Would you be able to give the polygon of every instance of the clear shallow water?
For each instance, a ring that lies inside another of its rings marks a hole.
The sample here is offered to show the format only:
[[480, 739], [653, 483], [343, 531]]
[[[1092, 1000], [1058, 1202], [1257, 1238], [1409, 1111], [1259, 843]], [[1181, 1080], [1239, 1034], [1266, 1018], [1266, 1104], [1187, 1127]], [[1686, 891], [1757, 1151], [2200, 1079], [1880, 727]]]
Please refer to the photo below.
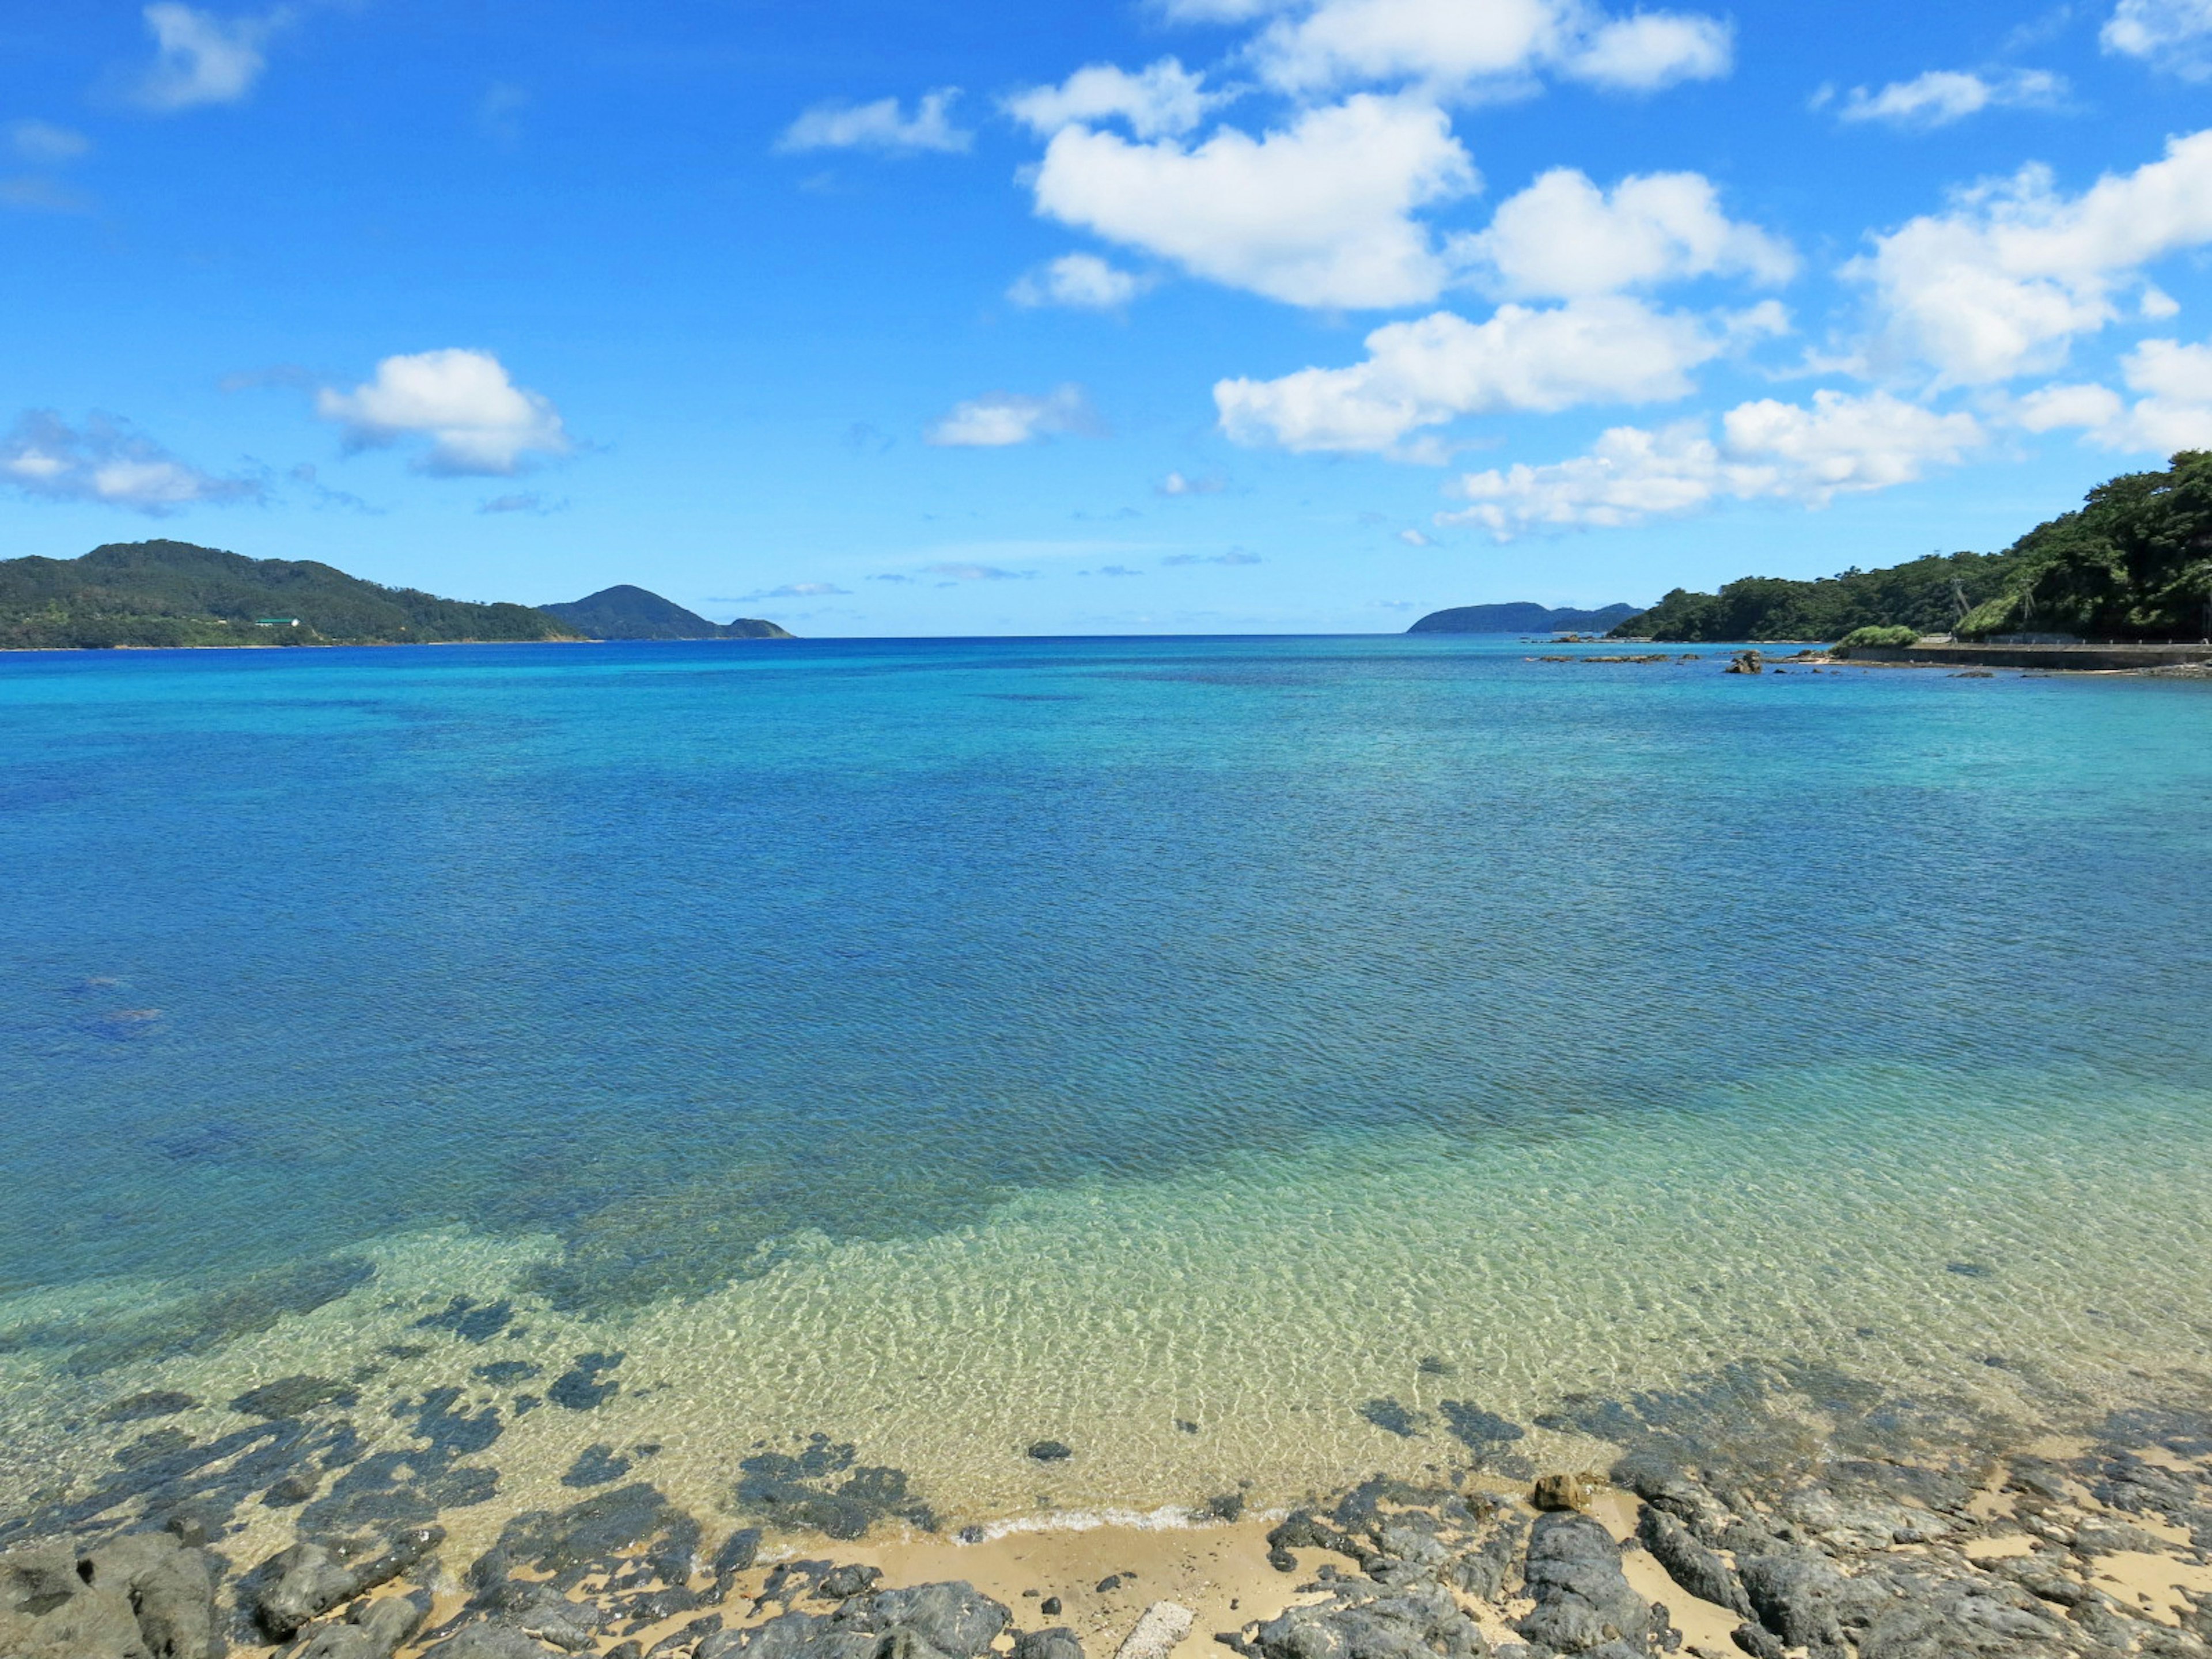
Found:
[[[200, 1436], [237, 1424], [221, 1402], [272, 1376], [360, 1376], [365, 1413], [443, 1384], [501, 1411], [503, 1495], [547, 1489], [586, 1443], [659, 1443], [656, 1479], [712, 1502], [750, 1452], [819, 1430], [897, 1467], [946, 1516], [1188, 1501], [1247, 1479], [1261, 1494], [1465, 1456], [1446, 1400], [1526, 1421], [1571, 1395], [1675, 1386], [1741, 1361], [1832, 1367], [1892, 1390], [1948, 1393], [2032, 1425], [2200, 1364], [2211, 1273], [2211, 690], [2196, 684], [1872, 673], [1725, 678], [1718, 657], [1674, 666], [1541, 665], [1510, 641], [1386, 639], [839, 643], [25, 656], [0, 659], [0, 1440], [25, 1483], [82, 1486], [138, 1425], [85, 1432], [86, 1413], [138, 1389], [178, 1388], [205, 1403], [168, 1423]], [[589, 1410], [514, 1410], [581, 1352], [623, 1352], [620, 1389]], [[459, 1294], [516, 1310], [483, 1341], [414, 1322]], [[1049, 1434], [1079, 1455], [1044, 1470], [1020, 1449]], [[1401, 1437], [1358, 1409], [1382, 1398], [1407, 1413]], [[500, 1358], [541, 1366], [537, 1380], [475, 1376]]]

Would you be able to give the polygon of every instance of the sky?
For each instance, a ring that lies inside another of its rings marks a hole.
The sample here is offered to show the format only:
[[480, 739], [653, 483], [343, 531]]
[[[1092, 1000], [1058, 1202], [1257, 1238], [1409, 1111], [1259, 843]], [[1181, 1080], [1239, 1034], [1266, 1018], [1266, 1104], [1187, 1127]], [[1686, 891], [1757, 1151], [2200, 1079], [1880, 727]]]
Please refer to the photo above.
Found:
[[810, 635], [1389, 632], [1446, 605], [1641, 603], [1749, 574], [1807, 576], [2007, 543], [2104, 479], [2212, 439], [2212, 0], [1944, 4], [1780, 0], [1672, 10], [1588, 0], [1114, 0], [1047, 7], [985, 0], [294, 1], [260, 5], [0, 2], [0, 556], [74, 556], [105, 542], [171, 537], [473, 599], [550, 602], [632, 581], [714, 617], [764, 616]]

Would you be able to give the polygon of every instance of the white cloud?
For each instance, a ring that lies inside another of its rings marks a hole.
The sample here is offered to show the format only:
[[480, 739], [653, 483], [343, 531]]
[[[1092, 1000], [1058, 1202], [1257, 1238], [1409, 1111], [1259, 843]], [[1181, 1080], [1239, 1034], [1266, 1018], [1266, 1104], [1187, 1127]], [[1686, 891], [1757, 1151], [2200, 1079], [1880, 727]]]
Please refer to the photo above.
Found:
[[156, 60], [137, 84], [136, 100], [148, 107], [166, 112], [235, 101], [246, 97], [266, 66], [265, 45], [271, 37], [291, 21], [290, 9], [282, 6], [261, 15], [222, 19], [210, 12], [165, 0], [145, 7], [143, 16], [156, 43]]
[[964, 153], [972, 146], [973, 134], [952, 125], [948, 113], [951, 104], [959, 95], [959, 88], [947, 88], [929, 91], [921, 98], [911, 118], [903, 114], [898, 99], [888, 97], [865, 105], [820, 104], [802, 113], [779, 138], [776, 148], [787, 153], [832, 149], [866, 149], [890, 152], [911, 151]]
[[460, 348], [387, 357], [378, 364], [375, 378], [345, 393], [325, 386], [316, 396], [318, 415], [343, 424], [349, 447], [386, 447], [410, 437], [428, 437], [432, 447], [416, 464], [418, 470], [439, 475], [512, 475], [533, 455], [565, 453], [571, 447], [557, 410], [546, 397], [514, 384], [503, 365], [491, 353]]
[[1217, 477], [1203, 475], [1195, 477], [1188, 477], [1179, 471], [1171, 471], [1154, 487], [1155, 494], [1170, 497], [1220, 493], [1226, 486], [1224, 480]]
[[1914, 219], [1893, 233], [1875, 238], [1874, 250], [1845, 268], [1875, 291], [1882, 352], [1932, 365], [1942, 383], [1986, 384], [2058, 365], [2074, 336], [2094, 331], [2121, 316], [2118, 296], [2141, 281], [2141, 267], [2166, 254], [2212, 241], [2212, 131], [2170, 140], [2165, 157], [2126, 174], [2107, 174], [2079, 197], [2064, 196], [2041, 166], [1960, 192], [1946, 211]]
[[1112, 311], [1122, 308], [1155, 283], [1152, 277], [1120, 270], [1095, 254], [1079, 252], [1060, 256], [1037, 270], [1024, 274], [1010, 289], [1007, 295], [1016, 304], [1029, 307], [1055, 307]]
[[1852, 88], [1838, 112], [1839, 120], [1855, 123], [1877, 122], [1905, 129], [1928, 130], [1947, 125], [1991, 107], [2050, 108], [2063, 101], [2069, 88], [2063, 76], [2044, 70], [2014, 70], [1995, 75], [1932, 70], [1908, 81], [1890, 83], [1872, 93], [1863, 87]]
[[52, 410], [26, 411], [0, 442], [0, 481], [38, 499], [122, 507], [158, 516], [192, 504], [259, 499], [264, 490], [258, 480], [216, 477], [193, 467], [119, 421], [95, 415], [76, 429]]
[[[1273, 380], [1226, 380], [1213, 388], [1222, 428], [1233, 441], [1251, 445], [1271, 443], [1295, 451], [1392, 452], [1413, 433], [1464, 416], [1514, 411], [1553, 412], [1582, 404], [1651, 403], [1680, 398], [1695, 389], [1687, 372], [1726, 350], [1729, 334], [1696, 317], [1659, 310], [1632, 297], [1601, 296], [1542, 310], [1507, 304], [1480, 325], [1449, 312], [1380, 327], [1366, 337], [1367, 360], [1343, 368], [1310, 368]], [[1780, 310], [1770, 303], [1740, 321], [1755, 333], [1778, 326]], [[1412, 459], [1436, 459], [1418, 450]]]
[[1413, 210], [1477, 189], [1480, 180], [1443, 112], [1425, 103], [1360, 94], [1340, 104], [1302, 112], [1291, 126], [1259, 137], [1226, 127], [1193, 149], [1172, 138], [1141, 144], [1078, 125], [1053, 137], [1033, 179], [1038, 212], [1173, 261], [1198, 276], [1301, 306], [1386, 307], [1420, 302], [1438, 294], [1449, 273]]
[[1103, 428], [1082, 387], [1069, 383], [1042, 398], [997, 391], [960, 404], [924, 431], [925, 441], [939, 447], [1007, 447], [1061, 434], [1097, 435]]
[[29, 161], [50, 164], [70, 161], [86, 155], [92, 147], [89, 139], [81, 133], [37, 119], [21, 119], [10, 123], [6, 130], [9, 145], [16, 155]]
[[1601, 26], [1566, 58], [1562, 67], [1570, 76], [1611, 89], [1631, 92], [1653, 92], [1685, 82], [1723, 78], [1732, 70], [1734, 31], [1729, 23], [1705, 15], [1641, 11]]
[[2140, 394], [2131, 404], [2109, 387], [2094, 383], [2048, 385], [2016, 400], [2009, 412], [2015, 423], [2034, 432], [2080, 428], [2092, 442], [2112, 450], [2147, 453], [2163, 457], [2179, 450], [2212, 447], [2212, 345], [2157, 339], [2142, 341], [2122, 360], [2122, 375], [2130, 390]]
[[2191, 79], [2201, 79], [2212, 73], [2212, 0], [2121, 0], [2100, 34], [2105, 51], [2145, 58], [2157, 67]]
[[1784, 283], [1795, 274], [1797, 261], [1788, 244], [1754, 226], [1729, 220], [1711, 181], [1693, 172], [1630, 176], [1605, 192], [1577, 169], [1553, 168], [1499, 206], [1486, 231], [1454, 239], [1449, 252], [1494, 292], [1515, 297], [1577, 297], [1707, 275], [1736, 275], [1765, 283]]
[[1077, 70], [1059, 86], [1036, 88], [1006, 99], [1004, 107], [1017, 119], [1047, 137], [1066, 126], [1117, 118], [1126, 121], [1136, 137], [1146, 139], [1183, 135], [1197, 128], [1211, 107], [1226, 100], [1229, 94], [1206, 92], [1202, 73], [1186, 70], [1177, 58], [1170, 56], [1133, 75], [1109, 64], [1093, 64]]
[[1437, 545], [1433, 539], [1417, 528], [1407, 528], [1397, 532], [1397, 539], [1407, 545], [1418, 549], [1426, 549]]
[[1705, 15], [1654, 11], [1615, 19], [1572, 0], [1318, 0], [1318, 3], [1250, 7], [1175, 7], [1185, 17], [1209, 12], [1215, 20], [1243, 19], [1267, 10], [1278, 14], [1251, 46], [1250, 54], [1264, 80], [1281, 89], [1310, 95], [1358, 85], [1404, 84], [1448, 97], [1486, 89], [1516, 90], [1538, 70], [1549, 69], [1611, 90], [1650, 92], [1680, 82], [1725, 76], [1732, 62], [1732, 31], [1728, 24]]
[[1718, 443], [1701, 421], [1686, 421], [1656, 430], [1623, 426], [1605, 432], [1589, 453], [1557, 464], [1490, 471], [1459, 479], [1455, 491], [1471, 503], [1465, 510], [1440, 516], [1440, 522], [1477, 524], [1501, 542], [1522, 532], [1630, 526], [1709, 509], [1726, 501], [1777, 500], [1822, 507], [1838, 495], [1875, 490], [1916, 480], [1932, 466], [1954, 464], [1984, 441], [1981, 427], [1969, 414], [1940, 414], [1882, 392], [1860, 396], [1822, 390], [1809, 408], [1767, 399], [1740, 405], [1724, 414]]

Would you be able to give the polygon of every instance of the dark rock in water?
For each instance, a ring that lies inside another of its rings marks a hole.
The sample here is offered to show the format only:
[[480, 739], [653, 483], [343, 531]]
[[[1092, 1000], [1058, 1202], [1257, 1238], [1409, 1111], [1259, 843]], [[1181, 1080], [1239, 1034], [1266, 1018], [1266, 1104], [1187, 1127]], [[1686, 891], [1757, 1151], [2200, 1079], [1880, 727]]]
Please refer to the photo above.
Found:
[[430, 1390], [421, 1400], [393, 1407], [394, 1417], [404, 1417], [411, 1412], [416, 1415], [416, 1431], [440, 1455], [448, 1456], [467, 1455], [488, 1449], [503, 1431], [496, 1406], [487, 1406], [474, 1413], [454, 1409], [462, 1396], [459, 1389], [448, 1387]]
[[1411, 1438], [1419, 1433], [1418, 1421], [1413, 1413], [1395, 1399], [1385, 1397], [1370, 1400], [1357, 1408], [1357, 1414], [1380, 1429], [1400, 1437]]
[[617, 1368], [628, 1356], [622, 1351], [611, 1352], [592, 1352], [578, 1356], [573, 1368], [560, 1377], [547, 1389], [547, 1398], [553, 1403], [569, 1410], [580, 1411], [596, 1407], [620, 1389], [619, 1382], [600, 1382], [601, 1375]]
[[155, 1390], [136, 1394], [111, 1403], [99, 1413], [99, 1420], [108, 1423], [126, 1423], [173, 1414], [197, 1406], [199, 1402], [191, 1395], [172, 1390]]
[[867, 1592], [882, 1576], [881, 1569], [857, 1565], [837, 1566], [821, 1578], [811, 1593], [818, 1598], [840, 1601]]
[[1733, 1611], [1741, 1619], [1750, 1620], [1753, 1610], [1739, 1579], [1717, 1555], [1700, 1544], [1674, 1516], [1647, 1504], [1640, 1510], [1637, 1538], [1680, 1587], [1692, 1595]]
[[312, 1503], [302, 1513], [302, 1528], [315, 1533], [349, 1533], [364, 1527], [428, 1524], [444, 1510], [489, 1501], [497, 1492], [497, 1472], [488, 1468], [456, 1464], [450, 1455], [434, 1448], [380, 1452], [361, 1460], [337, 1480], [325, 1497]]
[[290, 1507], [305, 1503], [313, 1497], [318, 1488], [316, 1480], [308, 1474], [296, 1474], [283, 1478], [264, 1492], [260, 1500], [264, 1506], [273, 1508]]
[[712, 1563], [712, 1571], [718, 1580], [731, 1577], [751, 1567], [757, 1560], [763, 1536], [759, 1528], [743, 1528], [732, 1532], [716, 1553]]
[[1023, 1632], [1016, 1636], [1010, 1659], [1085, 1659], [1080, 1639], [1070, 1630], [1061, 1626], [1040, 1631]]
[[1233, 1522], [1240, 1519], [1247, 1505], [1246, 1496], [1240, 1492], [1217, 1495], [1207, 1499], [1204, 1506], [1205, 1513], [1216, 1519], [1227, 1522]]
[[124, 1468], [132, 1468], [160, 1458], [165, 1458], [193, 1445], [193, 1437], [181, 1430], [172, 1427], [153, 1431], [126, 1444], [114, 1454], [114, 1461]]
[[1523, 1438], [1527, 1431], [1521, 1425], [1464, 1401], [1443, 1401], [1437, 1407], [1452, 1434], [1477, 1453], [1486, 1453], [1498, 1446]]
[[514, 1312], [510, 1302], [505, 1299], [482, 1306], [468, 1297], [455, 1296], [447, 1309], [414, 1322], [416, 1328], [439, 1328], [447, 1329], [467, 1342], [481, 1344], [511, 1324]]
[[1525, 1570], [1528, 1594], [1537, 1602], [1534, 1610], [1517, 1623], [1518, 1632], [1537, 1644], [1566, 1653], [1585, 1653], [1608, 1643], [1624, 1642], [1635, 1652], [1643, 1652], [1652, 1627], [1651, 1609], [1631, 1588], [1622, 1571], [1620, 1549], [1604, 1527], [1589, 1516], [1559, 1510], [1541, 1516], [1533, 1527]]
[[1420, 1374], [1428, 1376], [1448, 1376], [1455, 1374], [1456, 1367], [1437, 1356], [1422, 1356], [1417, 1363], [1417, 1370]]
[[1257, 1627], [1253, 1642], [1266, 1659], [1475, 1659], [1486, 1651], [1477, 1626], [1442, 1588], [1429, 1586], [1370, 1599], [1343, 1592], [1329, 1602], [1292, 1608]]
[[800, 1454], [762, 1453], [742, 1461], [735, 1495], [740, 1506], [768, 1514], [781, 1527], [811, 1528], [842, 1541], [859, 1539], [879, 1518], [903, 1518], [927, 1530], [935, 1530], [936, 1518], [927, 1506], [909, 1495], [905, 1472], [888, 1467], [854, 1466], [854, 1447], [818, 1437]]
[[240, 1336], [267, 1330], [285, 1317], [308, 1312], [342, 1297], [374, 1276], [374, 1264], [355, 1257], [302, 1264], [256, 1275], [222, 1290], [210, 1291], [135, 1316], [100, 1325], [58, 1327], [48, 1340], [72, 1348], [64, 1369], [76, 1376], [93, 1376], [125, 1363], [160, 1360], [207, 1352]]
[[561, 1484], [574, 1488], [584, 1488], [609, 1484], [627, 1474], [632, 1467], [630, 1460], [617, 1455], [611, 1444], [601, 1443], [587, 1447], [560, 1478]]
[[611, 1569], [617, 1555], [637, 1551], [647, 1568], [667, 1584], [682, 1584], [689, 1579], [700, 1542], [699, 1523], [672, 1505], [650, 1484], [639, 1483], [586, 1499], [563, 1511], [528, 1511], [509, 1522], [495, 1544], [470, 1568], [470, 1582], [482, 1590], [504, 1581], [519, 1569], [543, 1575], [557, 1589], [571, 1589], [597, 1569]]
[[1041, 1462], [1054, 1462], [1066, 1461], [1073, 1455], [1072, 1448], [1059, 1441], [1048, 1439], [1033, 1443], [1027, 1449], [1027, 1456]]
[[533, 1363], [520, 1360], [493, 1361], [475, 1368], [471, 1374], [476, 1378], [501, 1388], [508, 1387], [515, 1382], [532, 1379], [542, 1374], [541, 1368]]
[[283, 1378], [255, 1387], [230, 1401], [229, 1409], [245, 1414], [270, 1419], [293, 1417], [323, 1405], [349, 1407], [359, 1402], [358, 1391], [336, 1380], [303, 1374]]
[[257, 1621], [270, 1636], [282, 1639], [326, 1611], [392, 1579], [435, 1548], [445, 1536], [440, 1527], [408, 1528], [386, 1535], [325, 1544], [301, 1541], [264, 1562], [240, 1588], [250, 1595]]

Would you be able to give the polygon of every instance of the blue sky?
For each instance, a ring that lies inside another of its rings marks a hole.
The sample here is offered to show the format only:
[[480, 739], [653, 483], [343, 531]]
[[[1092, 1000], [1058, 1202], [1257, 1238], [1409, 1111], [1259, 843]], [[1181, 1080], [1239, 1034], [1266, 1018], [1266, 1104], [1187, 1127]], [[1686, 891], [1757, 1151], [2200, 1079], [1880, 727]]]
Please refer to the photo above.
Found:
[[2102, 0], [2063, 6], [1775, 3], [1643, 10], [1563, 0], [1141, 0], [1064, 8], [885, 0], [814, 3], [320, 0], [252, 6], [0, 6], [1, 555], [73, 556], [104, 541], [172, 536], [472, 598], [551, 601], [633, 580], [714, 616], [767, 615], [809, 635], [1395, 630], [1429, 608], [1488, 600], [1637, 601], [1751, 573], [1806, 575], [2008, 540], [2103, 477], [2212, 440], [2212, 0]]

